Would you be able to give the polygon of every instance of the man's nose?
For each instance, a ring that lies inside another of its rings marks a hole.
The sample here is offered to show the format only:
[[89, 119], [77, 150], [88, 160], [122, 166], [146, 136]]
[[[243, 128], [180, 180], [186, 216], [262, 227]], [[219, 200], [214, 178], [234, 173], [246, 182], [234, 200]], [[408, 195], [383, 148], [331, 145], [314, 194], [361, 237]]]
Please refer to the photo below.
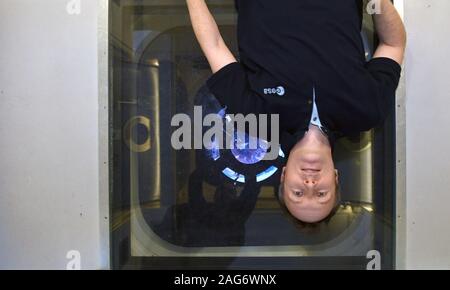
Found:
[[304, 179], [304, 183], [307, 185], [316, 185], [317, 183], [317, 177], [313, 176], [309, 176]]

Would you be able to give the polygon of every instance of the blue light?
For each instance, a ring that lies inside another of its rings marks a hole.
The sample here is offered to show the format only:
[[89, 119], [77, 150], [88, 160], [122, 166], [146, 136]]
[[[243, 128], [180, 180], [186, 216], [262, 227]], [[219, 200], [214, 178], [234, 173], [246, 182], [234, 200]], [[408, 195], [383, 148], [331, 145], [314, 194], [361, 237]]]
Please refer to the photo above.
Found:
[[223, 174], [232, 180], [235, 181], [242, 183], [245, 183], [245, 176], [236, 172], [233, 170], [227, 167], [222, 172]]
[[210, 144], [207, 144], [207, 150], [206, 150], [208, 157], [216, 161], [219, 159], [220, 159], [220, 147], [218, 142], [215, 137], [214, 140], [212, 140]]
[[[255, 164], [259, 162], [263, 159], [267, 152], [268, 146], [268, 142], [264, 140], [251, 136], [245, 133], [236, 133], [234, 140], [234, 149], [231, 149], [233, 156], [240, 162], [244, 164]], [[250, 149], [251, 145], [256, 145], [256, 149]]]
[[261, 182], [269, 178], [274, 174], [277, 172], [278, 168], [274, 166], [272, 166], [270, 167], [264, 171], [258, 174], [257, 173], [256, 180], [257, 182]]
[[[269, 148], [269, 142], [249, 135], [249, 134], [241, 132], [234, 132], [233, 145], [233, 149], [230, 150], [235, 159], [241, 163], [248, 165], [255, 164], [263, 160]], [[208, 157], [215, 161], [217, 161], [221, 158], [220, 145], [214, 138], [207, 148], [207, 153]], [[247, 179], [245, 175], [235, 171], [228, 167], [227, 167], [221, 171], [225, 176], [234, 182], [245, 183]], [[261, 182], [266, 180], [272, 176], [278, 171], [277, 167], [273, 165], [256, 175], [256, 182]], [[226, 108], [223, 108], [217, 113], [226, 123], [231, 122], [231, 118], [226, 113]], [[285, 158], [285, 154], [280, 147], [278, 154], [281, 158]]]

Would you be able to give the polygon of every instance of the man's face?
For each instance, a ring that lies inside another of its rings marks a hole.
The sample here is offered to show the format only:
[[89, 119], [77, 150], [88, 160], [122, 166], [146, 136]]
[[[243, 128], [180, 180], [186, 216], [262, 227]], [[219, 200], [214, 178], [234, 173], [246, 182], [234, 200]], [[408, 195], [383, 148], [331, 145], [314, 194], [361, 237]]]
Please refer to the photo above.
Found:
[[283, 170], [281, 181], [284, 185], [283, 199], [287, 208], [292, 215], [303, 222], [310, 223], [318, 222], [324, 219], [330, 214], [334, 207], [336, 202], [336, 189], [338, 182], [337, 172], [334, 168], [333, 160], [330, 152], [325, 150], [318, 150], [310, 151], [298, 150], [291, 153], [286, 166]]

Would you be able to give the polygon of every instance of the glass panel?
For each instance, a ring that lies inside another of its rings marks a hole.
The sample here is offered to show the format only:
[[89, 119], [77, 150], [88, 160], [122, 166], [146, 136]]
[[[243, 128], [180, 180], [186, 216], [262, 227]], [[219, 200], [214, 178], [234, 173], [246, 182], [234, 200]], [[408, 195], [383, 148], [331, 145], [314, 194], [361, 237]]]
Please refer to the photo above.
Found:
[[[391, 269], [394, 264], [393, 224], [395, 192], [394, 117], [388, 120], [385, 126], [363, 134], [358, 138], [340, 140], [335, 147], [335, 163], [341, 174], [342, 205], [334, 217], [314, 229], [298, 227], [283, 211], [276, 198], [280, 163], [257, 162], [240, 171], [233, 167], [229, 158], [210, 151], [209, 159], [205, 158], [205, 151], [196, 150], [174, 150], [171, 145], [171, 136], [174, 130], [170, 125], [174, 114], [184, 113], [190, 116], [201, 95], [200, 91], [211, 72], [196, 40], [190, 23], [185, 0], [110, 0], [110, 50], [112, 58], [110, 72], [112, 92], [111, 115], [111, 138], [113, 143], [112, 194], [112, 259], [114, 268], [183, 269], [205, 267], [213, 269], [257, 268], [286, 269], [317, 268], [366, 268], [368, 251], [375, 250], [380, 251], [382, 268]], [[236, 14], [233, 0], [207, 1], [226, 42], [237, 57], [236, 28]], [[365, 15], [363, 36], [369, 59], [374, 45], [374, 33], [370, 17]], [[257, 187], [244, 182], [248, 168], [259, 174]]]

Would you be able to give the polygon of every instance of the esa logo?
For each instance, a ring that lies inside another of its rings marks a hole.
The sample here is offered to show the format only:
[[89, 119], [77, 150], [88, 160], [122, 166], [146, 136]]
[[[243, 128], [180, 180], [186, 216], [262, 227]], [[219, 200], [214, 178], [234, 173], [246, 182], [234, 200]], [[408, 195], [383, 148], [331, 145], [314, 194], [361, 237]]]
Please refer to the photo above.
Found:
[[278, 88], [268, 88], [264, 89], [264, 94], [267, 95], [271, 95], [276, 94], [280, 96], [281, 96], [285, 95], [285, 91], [284, 87], [280, 86], [276, 87]]

